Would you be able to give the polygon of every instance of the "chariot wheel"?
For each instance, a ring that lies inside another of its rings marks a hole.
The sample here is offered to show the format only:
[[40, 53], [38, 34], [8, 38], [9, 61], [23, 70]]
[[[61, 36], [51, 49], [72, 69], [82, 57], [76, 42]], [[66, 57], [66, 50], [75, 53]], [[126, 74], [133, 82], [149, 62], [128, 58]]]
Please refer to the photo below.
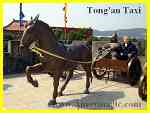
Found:
[[91, 69], [93, 74], [95, 77], [96, 78], [100, 80], [103, 79], [107, 71], [107, 68], [105, 67], [101, 67], [97, 66], [97, 63], [101, 60], [103, 60], [103, 58], [111, 58], [111, 53], [110, 55], [111, 49], [110, 48], [104, 49], [106, 48], [101, 49], [103, 48], [100, 49], [96, 52], [98, 52], [96, 56], [94, 57], [94, 61], [92, 63], [92, 67], [91, 65], [92, 69]]
[[142, 69], [140, 60], [137, 58], [133, 58], [129, 61], [128, 72], [128, 79], [131, 86], [133, 86], [137, 84], [140, 79], [140, 78], [142, 74]]
[[147, 100], [147, 77], [143, 75], [144, 76], [141, 76], [138, 89], [138, 93], [141, 99], [145, 101]]
[[96, 63], [98, 62], [94, 62], [92, 65], [92, 72], [95, 77], [100, 80], [104, 78], [105, 75], [107, 70], [105, 69], [107, 68], [102, 68], [96, 67]]

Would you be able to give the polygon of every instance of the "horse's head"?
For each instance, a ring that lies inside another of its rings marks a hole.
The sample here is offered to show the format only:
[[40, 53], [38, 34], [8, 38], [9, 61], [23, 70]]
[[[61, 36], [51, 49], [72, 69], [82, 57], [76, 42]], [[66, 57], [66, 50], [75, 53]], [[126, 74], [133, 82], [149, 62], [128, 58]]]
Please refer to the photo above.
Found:
[[38, 32], [35, 25], [38, 20], [39, 15], [37, 15], [34, 19], [27, 23], [26, 27], [25, 25], [25, 30], [23, 34], [20, 42], [20, 47], [19, 45], [20, 49], [21, 55], [24, 53], [27, 53], [27, 51], [29, 47], [31, 44], [32, 43], [37, 40], [39, 39], [37, 39], [38, 37], [37, 36]]

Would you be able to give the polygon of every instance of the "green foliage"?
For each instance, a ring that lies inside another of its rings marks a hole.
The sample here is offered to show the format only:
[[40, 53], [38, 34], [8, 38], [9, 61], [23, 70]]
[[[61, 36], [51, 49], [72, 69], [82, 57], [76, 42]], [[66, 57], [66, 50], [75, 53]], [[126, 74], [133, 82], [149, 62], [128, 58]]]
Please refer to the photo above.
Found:
[[98, 41], [100, 40], [96, 37], [92, 37], [92, 41]]
[[[78, 30], [80, 31], [75, 31], [67, 32], [66, 36], [67, 38], [68, 39], [72, 41], [75, 40], [83, 40], [85, 37], [85, 35], [87, 31], [87, 29], [83, 29], [85, 28]], [[55, 31], [55, 34], [58, 40], [67, 40], [65, 39], [65, 35], [64, 31]]]
[[133, 42], [137, 42], [138, 40], [134, 37], [129, 37], [129, 41]]
[[95, 41], [110, 41], [111, 40], [110, 37], [98, 37], [100, 38], [96, 37], [92, 37], [92, 40]]
[[144, 56], [145, 56], [145, 51], [146, 53], [145, 49], [146, 51], [145, 44], [146, 44], [145, 41], [138, 41], [138, 45], [139, 55]]

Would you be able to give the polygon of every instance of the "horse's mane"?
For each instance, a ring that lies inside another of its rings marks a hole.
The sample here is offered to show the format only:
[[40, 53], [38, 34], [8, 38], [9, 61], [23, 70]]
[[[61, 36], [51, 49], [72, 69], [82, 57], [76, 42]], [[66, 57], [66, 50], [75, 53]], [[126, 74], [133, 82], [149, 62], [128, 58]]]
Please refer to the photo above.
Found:
[[44, 27], [48, 29], [50, 29], [50, 26], [46, 23], [41, 20], [37, 20], [36, 24]]
[[39, 20], [35, 23], [39, 26], [42, 26], [49, 31], [54, 38], [57, 39], [56, 36], [53, 31], [51, 27], [46, 23], [41, 20]]

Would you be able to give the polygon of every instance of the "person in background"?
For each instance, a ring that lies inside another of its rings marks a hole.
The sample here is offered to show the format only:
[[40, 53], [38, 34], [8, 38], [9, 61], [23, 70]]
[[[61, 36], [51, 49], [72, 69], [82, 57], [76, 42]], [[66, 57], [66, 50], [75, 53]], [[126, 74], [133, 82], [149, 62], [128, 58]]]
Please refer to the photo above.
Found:
[[112, 50], [111, 53], [111, 58], [113, 59], [117, 59], [116, 56], [117, 53], [116, 52], [114, 48], [117, 48], [119, 44], [118, 41], [118, 36], [116, 32], [113, 32], [112, 35], [112, 37], [110, 41], [110, 46]]
[[118, 43], [118, 36], [116, 32], [113, 32], [112, 35], [112, 37], [110, 41], [112, 43]]

